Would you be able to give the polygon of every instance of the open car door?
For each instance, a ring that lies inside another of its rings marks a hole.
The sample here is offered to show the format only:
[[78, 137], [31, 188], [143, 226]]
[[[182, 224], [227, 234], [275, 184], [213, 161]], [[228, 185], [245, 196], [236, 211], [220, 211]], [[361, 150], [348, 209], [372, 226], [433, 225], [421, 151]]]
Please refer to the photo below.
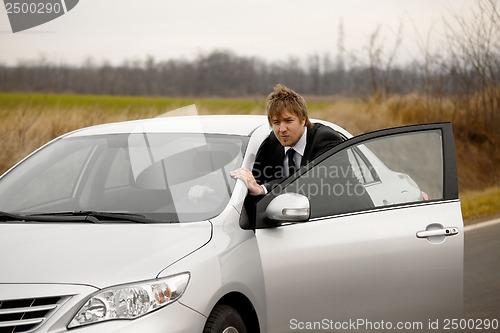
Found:
[[363, 331], [405, 329], [426, 330], [431, 323], [440, 318], [460, 318], [463, 314], [463, 225], [458, 190], [454, 139], [451, 124], [440, 123], [383, 130], [355, 137], [335, 147], [299, 170], [256, 204], [256, 234], [263, 265], [270, 332], [282, 332], [298, 329], [354, 329]]

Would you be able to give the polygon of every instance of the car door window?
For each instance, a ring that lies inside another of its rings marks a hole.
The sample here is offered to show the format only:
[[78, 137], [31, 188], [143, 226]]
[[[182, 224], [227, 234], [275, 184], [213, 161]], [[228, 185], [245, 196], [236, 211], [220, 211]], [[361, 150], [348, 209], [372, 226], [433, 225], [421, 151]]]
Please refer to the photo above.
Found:
[[443, 161], [441, 132], [437, 130], [389, 135], [366, 141], [345, 148], [324, 159], [290, 184], [284, 191], [305, 195], [309, 198], [311, 207], [311, 218], [315, 218], [362, 211], [376, 207], [405, 204], [419, 202], [426, 200], [439, 200], [443, 198]]

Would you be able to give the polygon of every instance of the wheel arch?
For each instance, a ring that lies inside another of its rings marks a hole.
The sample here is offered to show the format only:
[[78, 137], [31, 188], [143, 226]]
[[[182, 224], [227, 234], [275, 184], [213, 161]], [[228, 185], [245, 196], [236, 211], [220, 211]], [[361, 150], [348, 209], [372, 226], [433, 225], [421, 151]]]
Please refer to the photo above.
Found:
[[221, 298], [215, 305], [222, 304], [230, 306], [234, 308], [240, 315], [245, 323], [248, 332], [256, 333], [260, 333], [260, 325], [258, 316], [256, 311], [251, 301], [243, 294], [239, 292], [230, 292]]

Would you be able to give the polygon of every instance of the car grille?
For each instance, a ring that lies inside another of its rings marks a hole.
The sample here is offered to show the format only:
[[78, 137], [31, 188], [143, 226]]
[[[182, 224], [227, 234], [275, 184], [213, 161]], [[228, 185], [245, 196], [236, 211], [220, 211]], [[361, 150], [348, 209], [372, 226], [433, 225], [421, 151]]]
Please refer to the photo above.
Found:
[[8, 333], [31, 332], [33, 331], [43, 324], [59, 306], [63, 301], [63, 297], [47, 297], [43, 298], [37, 298], [10, 300], [0, 300], [0, 333]]

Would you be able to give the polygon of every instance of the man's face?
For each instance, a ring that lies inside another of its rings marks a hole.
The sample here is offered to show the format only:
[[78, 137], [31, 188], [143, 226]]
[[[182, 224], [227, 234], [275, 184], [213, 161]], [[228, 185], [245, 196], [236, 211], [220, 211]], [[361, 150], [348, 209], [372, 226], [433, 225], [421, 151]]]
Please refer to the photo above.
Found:
[[283, 109], [279, 115], [271, 119], [271, 123], [272, 129], [275, 135], [279, 141], [283, 146], [293, 146], [296, 144], [303, 134], [305, 129], [305, 120], [300, 120], [299, 116], [292, 112], [290, 112], [286, 109]]

